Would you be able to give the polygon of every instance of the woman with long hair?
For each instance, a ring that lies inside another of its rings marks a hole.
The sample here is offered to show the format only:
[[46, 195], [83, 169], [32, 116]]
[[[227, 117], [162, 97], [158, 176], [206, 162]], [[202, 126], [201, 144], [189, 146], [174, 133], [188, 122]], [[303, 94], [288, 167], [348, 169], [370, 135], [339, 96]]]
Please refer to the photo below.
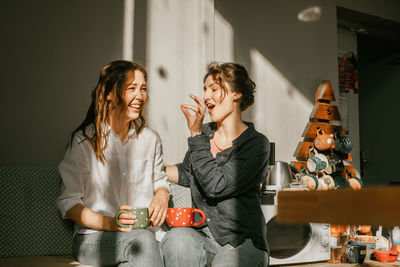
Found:
[[[105, 65], [101, 71], [97, 86], [92, 92], [92, 101], [83, 122], [72, 133], [67, 151], [58, 168], [62, 179], [62, 191], [56, 203], [63, 216], [75, 222], [75, 233], [73, 239], [73, 255], [80, 263], [92, 265], [145, 266], [163, 266], [157, 240], [163, 236], [161, 226], [165, 220], [169, 198], [169, 190], [167, 178], [163, 168], [162, 146], [158, 134], [146, 126], [143, 110], [147, 101], [147, 73], [143, 66], [128, 61], [118, 60]], [[118, 211], [146, 207], [149, 211], [149, 219], [151, 226], [146, 229], [131, 229], [137, 219], [134, 214], [122, 213], [117, 218], [121, 224], [130, 226], [123, 227], [117, 223], [114, 217]]]
[[[165, 266], [203, 266], [211, 264], [215, 266], [265, 266], [269, 265], [268, 247], [266, 239], [266, 223], [260, 206], [259, 189], [268, 172], [269, 142], [264, 135], [256, 131], [253, 124], [242, 120], [241, 112], [247, 109], [254, 101], [255, 83], [250, 79], [247, 71], [243, 66], [233, 63], [211, 63], [204, 78], [204, 93], [203, 100], [193, 95], [189, 95], [198, 105], [180, 105], [186, 119], [191, 135], [188, 139], [188, 150], [182, 163], [171, 166], [166, 166], [166, 171], [170, 181], [191, 188], [193, 206], [204, 211], [207, 217], [206, 224], [196, 228], [174, 228], [167, 233], [161, 244]], [[207, 108], [212, 122], [202, 125], [206, 109]]]

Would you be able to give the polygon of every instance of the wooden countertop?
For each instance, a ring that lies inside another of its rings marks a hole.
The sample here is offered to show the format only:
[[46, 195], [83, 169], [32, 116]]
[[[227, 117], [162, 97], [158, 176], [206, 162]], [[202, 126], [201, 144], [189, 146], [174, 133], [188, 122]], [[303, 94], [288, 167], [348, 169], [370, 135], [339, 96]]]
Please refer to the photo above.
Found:
[[278, 206], [276, 220], [281, 223], [297, 223], [302, 224], [311, 222], [318, 223], [361, 225], [374, 225], [391, 226], [400, 225], [400, 187], [394, 186], [386, 187], [367, 187], [357, 191], [349, 189], [341, 190], [319, 191], [297, 191], [283, 190], [278, 192], [277, 202]]
[[[360, 267], [390, 267], [394, 266], [396, 267], [400, 266], [400, 262], [399, 261], [388, 263], [376, 261], [369, 260], [365, 260], [363, 264], [342, 263], [334, 263], [320, 262], [307, 264], [295, 265], [285, 265], [289, 267], [295, 266], [298, 267], [351, 267], [355, 266]], [[281, 265], [276, 265], [274, 266], [278, 267]], [[282, 265], [280, 266], [285, 266], [283, 265]]]

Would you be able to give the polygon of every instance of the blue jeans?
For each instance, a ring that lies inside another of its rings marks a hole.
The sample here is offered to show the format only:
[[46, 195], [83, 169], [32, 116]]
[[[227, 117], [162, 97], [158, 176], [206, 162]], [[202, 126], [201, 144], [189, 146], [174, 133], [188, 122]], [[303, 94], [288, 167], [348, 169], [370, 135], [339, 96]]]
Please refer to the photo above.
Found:
[[73, 241], [73, 255], [76, 260], [83, 264], [98, 266], [118, 266], [123, 267], [132, 266], [161, 267], [163, 266], [159, 247], [153, 233], [147, 230], [139, 229], [128, 232], [109, 232], [101, 231], [90, 234], [76, 234]]
[[161, 249], [163, 254], [165, 267], [189, 267], [187, 266], [200, 267], [208, 266], [217, 267], [225, 267], [229, 266], [236, 267], [260, 267], [268, 266], [269, 262], [268, 252], [255, 248], [251, 239], [247, 239], [239, 246], [235, 248], [229, 244], [222, 246], [217, 243], [207, 227], [198, 231], [191, 228], [185, 228], [174, 228], [169, 231], [161, 242]]

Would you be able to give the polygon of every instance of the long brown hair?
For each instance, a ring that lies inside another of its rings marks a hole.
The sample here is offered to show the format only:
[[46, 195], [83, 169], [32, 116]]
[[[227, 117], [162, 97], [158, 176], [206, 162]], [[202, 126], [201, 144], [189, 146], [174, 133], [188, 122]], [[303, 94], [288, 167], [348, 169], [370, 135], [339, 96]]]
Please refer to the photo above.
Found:
[[[98, 82], [95, 88], [91, 93], [91, 98], [92, 100], [84, 120], [72, 133], [69, 144], [71, 147], [75, 135], [81, 131], [84, 137], [89, 140], [96, 155], [96, 158], [104, 164], [105, 159], [104, 150], [106, 149], [108, 141], [107, 134], [105, 128], [108, 118], [111, 102], [106, 100], [109, 93], [113, 90], [115, 90], [117, 98], [117, 106], [123, 108], [123, 94], [128, 81], [129, 80], [134, 78], [134, 73], [137, 69], [142, 72], [146, 81], [147, 81], [147, 73], [144, 67], [137, 63], [129, 62], [131, 61], [117, 60], [106, 65], [102, 68]], [[141, 111], [138, 119], [132, 121], [130, 127], [135, 127], [137, 136], [145, 126], [146, 121]], [[88, 126], [91, 126], [95, 129], [90, 130]]]

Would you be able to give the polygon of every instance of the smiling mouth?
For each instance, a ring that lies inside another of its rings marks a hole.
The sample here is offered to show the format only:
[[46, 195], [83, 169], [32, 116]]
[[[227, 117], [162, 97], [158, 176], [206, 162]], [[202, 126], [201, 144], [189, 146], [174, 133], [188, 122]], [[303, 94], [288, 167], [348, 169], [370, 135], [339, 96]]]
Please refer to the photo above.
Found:
[[141, 110], [142, 106], [141, 104], [130, 104], [129, 107], [134, 109]]

